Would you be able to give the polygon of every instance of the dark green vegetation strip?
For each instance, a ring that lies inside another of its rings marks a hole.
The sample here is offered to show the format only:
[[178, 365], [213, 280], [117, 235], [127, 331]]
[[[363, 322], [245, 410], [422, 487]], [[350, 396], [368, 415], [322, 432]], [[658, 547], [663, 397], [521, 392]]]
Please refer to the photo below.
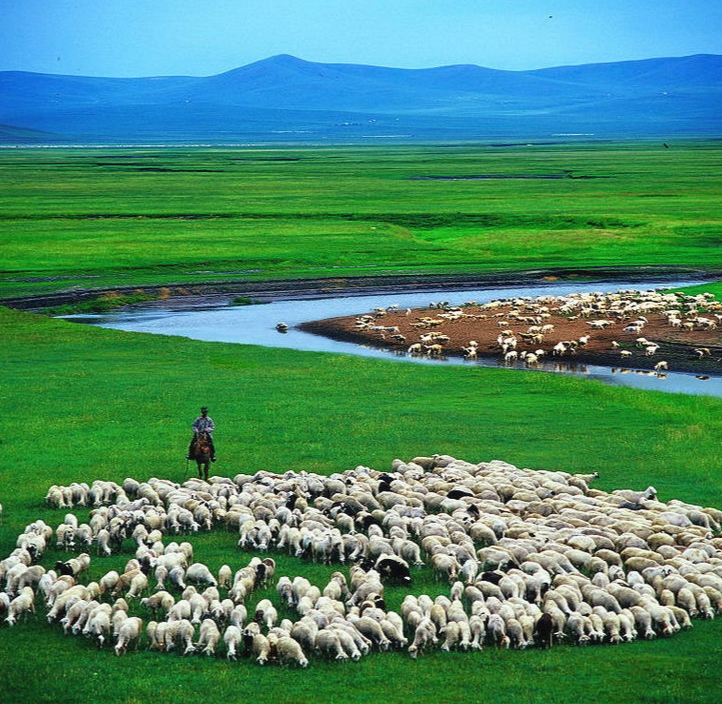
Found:
[[[0, 158], [0, 297], [71, 288], [108, 288], [173, 283], [417, 272], [483, 274], [533, 269], [624, 266], [721, 267], [722, 219], [718, 208], [722, 184], [722, 147], [719, 143], [689, 142], [666, 148], [656, 143], [621, 145], [540, 145], [503, 150], [491, 146], [437, 147], [162, 150], [2, 150]], [[571, 174], [570, 178], [500, 178], [518, 175]], [[501, 177], [485, 180], [460, 177], [491, 173]], [[423, 176], [454, 177], [450, 180], [417, 180]]]
[[[387, 470], [392, 458], [439, 452], [474, 461], [502, 459], [524, 467], [600, 472], [599, 488], [656, 486], [663, 500], [675, 497], [700, 504], [720, 506], [719, 438], [722, 431], [722, 400], [647, 393], [552, 375], [473, 368], [430, 368], [343, 356], [303, 353], [142, 335], [87, 327], [0, 308], [0, 323], [7, 337], [0, 349], [2, 435], [0, 477], [5, 514], [0, 533], [0, 554], [8, 555], [25, 525], [39, 517], [56, 527], [66, 512], [46, 510], [42, 501], [48, 486], [101, 478], [122, 482], [125, 477], [183, 479], [189, 424], [201, 403], [210, 403], [217, 425], [218, 473], [300, 470], [330, 473], [364, 465]], [[714, 702], [720, 687], [721, 622], [703, 623], [668, 640], [584, 649], [562, 646], [547, 652], [501, 652], [489, 647], [481, 654], [436, 654], [413, 661], [405, 654], [381, 654], [344, 666], [313, 661], [307, 672], [142, 651], [119, 658], [31, 617], [27, 624], [0, 628], [0, 659], [3, 663], [2, 701], [145, 701], [162, 688], [173, 702], [196, 702], [198, 690], [214, 700], [245, 700], [260, 690], [268, 701], [392, 702], [413, 700], [458, 701], [471, 690], [490, 702], [580, 702], [592, 688], [614, 702]], [[215, 571], [224, 562], [237, 569], [251, 557], [236, 550], [236, 535], [217, 531], [194, 539], [197, 557]], [[333, 570], [279, 556], [279, 574], [305, 574], [322, 586]], [[134, 547], [128, 540], [124, 556], [93, 559], [89, 580], [123, 567]], [[414, 592], [435, 595], [448, 588], [434, 582], [428, 570], [414, 571]], [[43, 561], [49, 566], [64, 555], [51, 548]], [[397, 609], [403, 593], [390, 589], [389, 604]]]

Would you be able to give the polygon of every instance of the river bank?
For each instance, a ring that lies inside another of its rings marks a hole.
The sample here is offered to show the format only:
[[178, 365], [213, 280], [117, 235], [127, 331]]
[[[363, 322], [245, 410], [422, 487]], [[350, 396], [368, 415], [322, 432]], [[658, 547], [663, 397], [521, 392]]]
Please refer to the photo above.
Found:
[[534, 284], [624, 280], [662, 286], [672, 280], [719, 280], [722, 276], [721, 271], [695, 269], [687, 267], [621, 267], [591, 267], [576, 269], [557, 269], [502, 272], [487, 274], [435, 274], [426, 272], [369, 276], [348, 276], [250, 281], [233, 279], [224, 281], [192, 283], [165, 283], [149, 286], [121, 286], [110, 288], [75, 288], [48, 293], [0, 298], [0, 305], [21, 310], [40, 311], [49, 308], [82, 303], [113, 294], [131, 295], [140, 291], [155, 299], [155, 305], [177, 307], [184, 304], [191, 308], [228, 302], [237, 297], [250, 297], [263, 303], [272, 301], [343, 296], [354, 296], [415, 291], [442, 292], [446, 290], [481, 289]]

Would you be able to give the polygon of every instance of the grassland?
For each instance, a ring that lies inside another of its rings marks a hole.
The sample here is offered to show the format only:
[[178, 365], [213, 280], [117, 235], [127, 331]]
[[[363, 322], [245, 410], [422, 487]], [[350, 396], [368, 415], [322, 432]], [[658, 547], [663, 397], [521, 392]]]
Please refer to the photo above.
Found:
[[721, 264], [719, 245], [722, 235], [718, 206], [722, 183], [722, 150], [718, 144], [700, 142], [664, 148], [655, 142], [632, 145], [540, 145], [532, 147], [319, 148], [223, 150], [3, 150], [0, 154], [0, 296], [71, 287], [143, 286], [161, 281], [186, 282], [405, 272], [493, 273], [542, 268], [566, 269], [634, 265], [717, 268]]
[[[161, 283], [240, 277], [236, 272], [259, 269], [247, 277], [272, 278], [398, 271], [501, 272], [536, 266], [667, 265], [718, 267], [720, 154], [715, 145], [663, 150], [654, 145], [528, 149], [313, 150], [127, 153], [41, 151], [0, 153], [5, 188], [0, 195], [2, 295], [83, 286]], [[393, 458], [439, 452], [474, 461], [502, 459], [520, 466], [600, 473], [599, 488], [656, 486], [662, 499], [676, 498], [722, 507], [721, 458], [722, 400], [609, 387], [583, 380], [494, 369], [400, 365], [384, 361], [164, 338], [93, 328], [0, 308], [4, 338], [0, 350], [0, 501], [4, 506], [0, 555], [8, 555], [24, 525], [39, 517], [56, 526], [65, 514], [48, 510], [42, 500], [51, 483], [160, 476], [182, 481], [188, 427], [201, 402], [210, 404], [217, 426], [218, 474], [293, 469], [330, 473], [364, 465], [386, 470]], [[583, 649], [563, 646], [546, 651], [432, 655], [414, 662], [404, 654], [379, 654], [347, 667], [315, 662], [305, 671], [138, 651], [118, 659], [33, 617], [11, 629], [0, 626], [0, 702], [145, 702], [162, 697], [172, 702], [222, 701], [333, 702], [579, 702], [592, 696], [615, 702], [717, 703], [720, 689], [721, 621], [695, 623], [695, 629], [661, 641]], [[251, 557], [236, 550], [234, 535], [218, 530], [194, 540], [197, 558], [215, 569], [225, 561], [236, 569]], [[615, 178], [469, 181], [413, 181], [411, 175], [552, 172], [565, 167], [578, 175], [611, 175]], [[278, 556], [280, 571], [323, 581], [331, 570]], [[123, 556], [94, 560], [89, 579], [126, 564], [132, 545]], [[444, 590], [424, 569], [414, 573], [416, 591], [434, 594]], [[61, 554], [51, 548], [43, 561], [50, 566]], [[389, 602], [396, 607], [403, 594], [391, 589]], [[565, 248], [553, 248], [566, 233]], [[532, 236], [539, 249], [530, 255]]]

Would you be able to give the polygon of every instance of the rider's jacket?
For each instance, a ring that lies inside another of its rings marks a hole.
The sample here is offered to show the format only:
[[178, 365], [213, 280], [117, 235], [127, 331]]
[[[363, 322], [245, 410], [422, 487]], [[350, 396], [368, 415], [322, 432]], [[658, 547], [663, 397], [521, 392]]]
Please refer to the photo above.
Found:
[[212, 419], [208, 416], [204, 417], [200, 416], [196, 418], [192, 425], [192, 429], [196, 432], [201, 432], [205, 431], [212, 435], [214, 428], [214, 423]]

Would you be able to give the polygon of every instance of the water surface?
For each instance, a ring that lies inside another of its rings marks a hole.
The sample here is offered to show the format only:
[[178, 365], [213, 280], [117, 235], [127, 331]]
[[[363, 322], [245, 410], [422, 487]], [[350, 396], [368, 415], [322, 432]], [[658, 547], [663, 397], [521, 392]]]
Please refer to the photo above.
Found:
[[[265, 304], [235, 307], [227, 305], [227, 299], [212, 298], [195, 301], [192, 305], [182, 299], [138, 305], [131, 308], [93, 316], [86, 315], [66, 316], [72, 320], [120, 330], [180, 336], [198, 340], [258, 345], [307, 351], [341, 353], [423, 364], [448, 364], [472, 366], [504, 366], [496, 359], [469, 361], [454, 357], [438, 360], [408, 356], [395, 351], [349, 342], [342, 342], [297, 330], [295, 326], [312, 320], [367, 313], [378, 307], [396, 305], [400, 308], [417, 308], [444, 301], [456, 306], [472, 300], [481, 303], [497, 299], [527, 296], [558, 295], [587, 291], [607, 292], [622, 289], [639, 289], [662, 288], [658, 281], [648, 285], [617, 280], [613, 282], [578, 284], [554, 283], [440, 292], [428, 291], [281, 300]], [[722, 376], [701, 378], [691, 373], [671, 372], [663, 377], [645, 370], [606, 367], [548, 360], [532, 372], [570, 373], [621, 385], [679, 393], [722, 396]], [[284, 322], [290, 327], [286, 333], [279, 333], [275, 327], [278, 322]], [[670, 282], [663, 287], [673, 287], [704, 282]], [[511, 369], [526, 369], [520, 365]]]

